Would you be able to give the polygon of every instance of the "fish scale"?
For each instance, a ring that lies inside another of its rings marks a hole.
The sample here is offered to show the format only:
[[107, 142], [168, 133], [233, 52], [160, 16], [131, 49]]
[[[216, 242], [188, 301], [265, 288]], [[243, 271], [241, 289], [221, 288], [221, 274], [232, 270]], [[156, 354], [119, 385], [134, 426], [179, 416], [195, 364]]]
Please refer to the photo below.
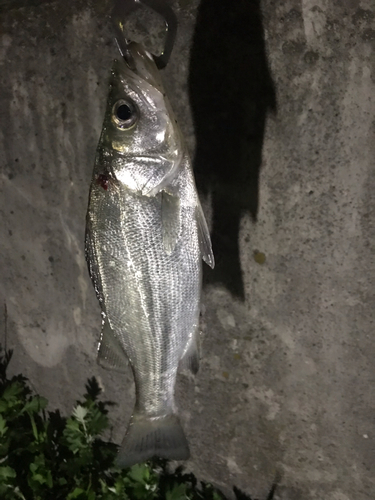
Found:
[[[99, 362], [107, 368], [123, 370], [128, 359], [134, 375], [136, 394], [135, 408], [118, 459], [119, 465], [128, 466], [156, 455], [173, 459], [186, 459], [189, 454], [188, 445], [176, 413], [174, 390], [179, 364], [186, 363], [195, 372], [198, 361], [196, 347], [198, 329], [201, 291], [202, 257], [213, 267], [213, 258], [208, 231], [197, 195], [189, 157], [169, 104], [161, 88], [156, 66], [149, 55], [138, 45], [131, 46], [137, 70], [130, 70], [122, 60], [114, 63], [108, 104], [97, 152], [87, 214], [86, 253], [90, 274], [102, 309], [102, 332], [98, 355]], [[123, 121], [114, 113], [118, 106], [129, 106]], [[137, 116], [131, 116], [129, 110], [136, 110]], [[132, 121], [127, 129], [127, 115]], [[155, 73], [155, 87], [151, 78]]]
[[[126, 353], [131, 360], [137, 382], [137, 392], [141, 401], [152, 401], [147, 404], [149, 415], [158, 416], [173, 411], [173, 389], [178, 362], [198, 320], [200, 289], [200, 253], [196, 225], [186, 223], [189, 219], [188, 214], [182, 226], [181, 238], [174, 252], [169, 256], [162, 250], [161, 209], [160, 197], [148, 198], [136, 195], [121, 187], [116, 190], [116, 194], [103, 190], [96, 184], [91, 196], [96, 207], [96, 216], [92, 218], [91, 223], [101, 276], [106, 313], [113, 331], [117, 332]], [[168, 390], [170, 407], [166, 407], [164, 401], [159, 401], [157, 395]], [[116, 267], [107, 265], [113, 255], [119, 256]], [[111, 232], [102, 222], [111, 220]], [[158, 379], [165, 372], [170, 376]], [[138, 408], [143, 406], [138, 401]]]

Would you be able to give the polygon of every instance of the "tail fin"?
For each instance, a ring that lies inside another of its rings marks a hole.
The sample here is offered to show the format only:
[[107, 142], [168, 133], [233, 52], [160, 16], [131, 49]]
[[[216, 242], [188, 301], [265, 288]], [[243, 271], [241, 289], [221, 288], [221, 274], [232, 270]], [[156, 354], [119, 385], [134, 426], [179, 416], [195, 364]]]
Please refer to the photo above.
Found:
[[133, 416], [126, 435], [121, 446], [117, 460], [117, 464], [122, 467], [129, 467], [137, 463], [145, 461], [156, 456], [159, 457], [172, 460], [184, 460], [188, 459], [190, 454], [188, 444], [185, 435], [178, 418], [175, 414], [171, 414], [161, 417], [156, 417], [152, 418], [136, 413]]

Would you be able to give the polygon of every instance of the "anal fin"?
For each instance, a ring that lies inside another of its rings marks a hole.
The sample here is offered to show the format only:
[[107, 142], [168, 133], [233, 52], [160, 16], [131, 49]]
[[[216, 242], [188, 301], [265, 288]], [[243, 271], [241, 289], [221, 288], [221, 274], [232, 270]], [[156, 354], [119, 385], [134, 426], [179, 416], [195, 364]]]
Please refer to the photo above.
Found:
[[187, 369], [187, 370], [191, 371], [194, 375], [198, 372], [199, 368], [200, 360], [199, 337], [199, 333], [197, 330], [193, 335], [188, 347], [180, 361], [179, 368], [183, 370]]
[[128, 359], [120, 343], [110, 326], [107, 318], [103, 319], [102, 327], [101, 338], [99, 343], [97, 361], [103, 368], [108, 369], [115, 370], [122, 373], [126, 373], [126, 369], [129, 363]]

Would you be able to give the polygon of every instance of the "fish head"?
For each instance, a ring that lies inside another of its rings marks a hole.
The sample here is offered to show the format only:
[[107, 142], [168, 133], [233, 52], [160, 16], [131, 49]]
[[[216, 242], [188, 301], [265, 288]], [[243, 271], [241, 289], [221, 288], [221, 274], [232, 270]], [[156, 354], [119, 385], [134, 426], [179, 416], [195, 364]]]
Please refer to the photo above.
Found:
[[114, 61], [111, 76], [110, 89], [101, 138], [98, 147], [97, 163], [109, 163], [110, 170], [115, 179], [131, 190], [147, 196], [153, 196], [163, 188], [172, 178], [181, 162], [182, 156], [182, 137], [162, 84], [159, 72], [151, 55], [138, 44], [130, 44], [130, 51], [134, 66], [132, 70], [123, 59]]

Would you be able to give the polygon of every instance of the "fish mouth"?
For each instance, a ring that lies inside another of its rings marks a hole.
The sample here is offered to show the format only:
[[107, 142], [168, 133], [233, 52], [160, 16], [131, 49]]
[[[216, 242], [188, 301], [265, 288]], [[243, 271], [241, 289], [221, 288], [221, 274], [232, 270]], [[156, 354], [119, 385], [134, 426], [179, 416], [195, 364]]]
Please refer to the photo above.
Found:
[[163, 86], [160, 73], [151, 54], [145, 50], [143, 45], [133, 42], [128, 45], [129, 54], [135, 67], [130, 68], [124, 59], [117, 61], [117, 72], [119, 73], [125, 68], [126, 73], [135, 75], [148, 83], [158, 90], [163, 94]]
[[112, 69], [112, 81], [115, 81], [122, 77], [131, 78], [141, 86], [147, 84], [151, 86], [162, 94], [163, 92], [163, 85], [160, 74], [152, 57], [141, 45], [132, 42], [129, 46], [129, 51], [135, 66], [130, 68], [125, 59], [121, 58], [115, 60]]

